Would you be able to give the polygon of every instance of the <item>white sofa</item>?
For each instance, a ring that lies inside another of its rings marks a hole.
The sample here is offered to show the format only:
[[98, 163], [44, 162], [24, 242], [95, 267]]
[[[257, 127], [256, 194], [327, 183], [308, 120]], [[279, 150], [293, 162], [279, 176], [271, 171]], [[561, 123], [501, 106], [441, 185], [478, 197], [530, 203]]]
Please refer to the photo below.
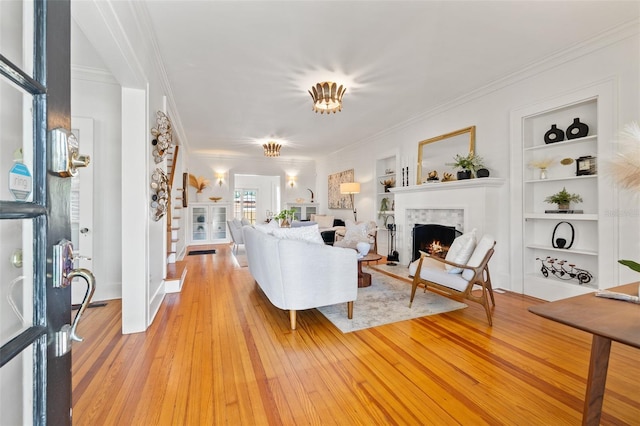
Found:
[[346, 302], [349, 320], [353, 314], [353, 304], [357, 296], [357, 252], [351, 249], [341, 248], [306, 241], [290, 239], [281, 239], [250, 226], [243, 226], [243, 233], [249, 270], [255, 280], [273, 305], [281, 309], [290, 311], [290, 321], [291, 329], [296, 329], [296, 311]]

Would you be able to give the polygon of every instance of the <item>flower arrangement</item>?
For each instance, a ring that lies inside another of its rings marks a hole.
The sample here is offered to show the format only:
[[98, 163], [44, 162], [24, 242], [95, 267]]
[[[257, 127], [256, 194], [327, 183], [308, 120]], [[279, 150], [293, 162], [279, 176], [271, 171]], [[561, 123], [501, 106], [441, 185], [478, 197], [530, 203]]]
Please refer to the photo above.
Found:
[[579, 194], [571, 194], [566, 191], [566, 188], [563, 187], [563, 189], [557, 193], [547, 197], [544, 201], [548, 203], [554, 204], [558, 205], [559, 209], [568, 209], [571, 202], [578, 203], [583, 201]]
[[392, 179], [387, 179], [379, 182], [381, 183], [379, 184], [383, 185], [385, 192], [389, 192], [389, 189], [395, 187], [395, 179], [391, 178]]
[[481, 157], [472, 152], [471, 152], [466, 155], [455, 154], [453, 163], [447, 163], [446, 165], [456, 168], [464, 170], [468, 170], [474, 173], [479, 169], [485, 167], [483, 163], [484, 161]]
[[295, 213], [295, 209], [284, 209], [274, 216], [274, 219], [278, 219], [280, 220], [287, 219], [291, 219], [294, 217]]
[[545, 159], [538, 160], [534, 160], [529, 163], [530, 167], [540, 169], [546, 169], [550, 167], [555, 161], [555, 159], [551, 158], [543, 158]]
[[[625, 126], [621, 134], [626, 141], [622, 145], [622, 151], [612, 160], [609, 168], [614, 178], [622, 188], [630, 190], [640, 190], [640, 127], [637, 122], [633, 122]], [[640, 272], [640, 264], [636, 261], [622, 259], [617, 261], [621, 264], [628, 267], [634, 271]]]
[[196, 193], [202, 193], [202, 191], [210, 185], [210, 180], [203, 177], [204, 176], [195, 177], [194, 175], [190, 174], [189, 175], [189, 182], [190, 186], [196, 188]]

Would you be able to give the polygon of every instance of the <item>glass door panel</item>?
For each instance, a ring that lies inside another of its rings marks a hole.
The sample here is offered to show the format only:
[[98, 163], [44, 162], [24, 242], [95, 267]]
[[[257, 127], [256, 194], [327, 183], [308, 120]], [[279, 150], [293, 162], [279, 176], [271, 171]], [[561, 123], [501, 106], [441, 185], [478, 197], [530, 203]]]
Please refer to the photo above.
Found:
[[32, 266], [33, 260], [32, 256], [33, 232], [32, 220], [8, 220], [0, 221], [0, 235], [2, 235], [2, 244], [0, 248], [0, 264], [0, 345], [1, 347], [33, 325], [33, 310], [34, 296]]
[[208, 221], [208, 217], [207, 207], [193, 206], [192, 209], [192, 241], [204, 241], [208, 240], [208, 232], [207, 227]]
[[30, 28], [23, 31], [23, 23], [28, 23], [33, 22], [33, 1], [0, 1], [0, 27], [2, 30], [0, 33], [0, 53], [29, 76], [33, 77], [33, 63], [31, 59], [33, 56], [33, 33]]
[[2, 413], [2, 419], [0, 423], [4, 425], [34, 425], [33, 412], [32, 406], [34, 391], [34, 379], [33, 374], [35, 362], [33, 354], [36, 352], [33, 344], [32, 344], [11, 360], [0, 369], [0, 383], [12, 383], [12, 387], [0, 387], [0, 413]]

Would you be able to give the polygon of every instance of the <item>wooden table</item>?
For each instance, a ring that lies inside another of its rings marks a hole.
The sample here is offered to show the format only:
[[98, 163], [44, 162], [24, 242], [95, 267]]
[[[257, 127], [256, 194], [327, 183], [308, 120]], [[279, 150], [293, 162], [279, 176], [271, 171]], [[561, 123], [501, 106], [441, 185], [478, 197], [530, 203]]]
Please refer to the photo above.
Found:
[[[591, 293], [583, 295], [538, 305], [528, 308], [531, 312], [546, 318], [578, 329], [593, 334], [591, 354], [583, 412], [583, 425], [598, 425], [600, 420], [611, 345], [612, 340], [621, 343], [640, 349], [640, 305], [628, 302], [597, 297]], [[608, 290], [638, 296], [639, 283], [633, 283], [608, 289]]]
[[362, 271], [362, 263], [364, 262], [377, 261], [383, 258], [376, 253], [368, 253], [367, 255], [358, 258], [358, 288], [367, 287], [371, 285], [371, 274]]

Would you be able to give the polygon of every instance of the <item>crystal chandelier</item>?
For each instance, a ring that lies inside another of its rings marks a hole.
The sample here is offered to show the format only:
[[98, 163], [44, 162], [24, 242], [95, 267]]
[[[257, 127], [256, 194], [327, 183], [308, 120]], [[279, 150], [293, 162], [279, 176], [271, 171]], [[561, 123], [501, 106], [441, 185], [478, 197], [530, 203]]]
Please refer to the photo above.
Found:
[[264, 155], [267, 157], [279, 157], [280, 153], [281, 145], [276, 143], [276, 142], [271, 141], [267, 142], [269, 143], [263, 144], [264, 151]]
[[321, 82], [312, 87], [309, 93], [314, 101], [313, 109], [316, 113], [319, 112], [322, 114], [326, 112], [328, 114], [334, 112], [341, 111], [342, 107], [342, 98], [347, 88], [341, 85], [338, 87], [337, 83], [331, 82]]

